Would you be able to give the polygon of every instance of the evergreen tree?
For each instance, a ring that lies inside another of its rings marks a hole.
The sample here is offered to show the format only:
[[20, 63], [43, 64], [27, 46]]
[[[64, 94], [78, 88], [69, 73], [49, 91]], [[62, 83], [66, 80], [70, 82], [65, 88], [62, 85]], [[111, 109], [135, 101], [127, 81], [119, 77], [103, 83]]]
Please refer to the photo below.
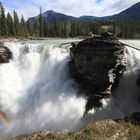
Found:
[[43, 31], [44, 27], [43, 23], [44, 24], [42, 13], [42, 8], [40, 6], [40, 12], [39, 17], [38, 21], [39, 19], [39, 36], [42, 37], [44, 36], [44, 29]]
[[14, 36], [15, 34], [15, 29], [12, 17], [9, 12], [7, 15], [7, 26], [8, 36]]
[[0, 35], [2, 36], [6, 36], [7, 34], [7, 27], [6, 23], [5, 10], [1, 2], [0, 3]]
[[22, 15], [20, 24], [21, 28], [21, 35], [25, 37], [28, 35], [27, 26], [24, 19], [23, 15]]
[[33, 35], [37, 37], [41, 36], [40, 35], [40, 26], [38, 20], [33, 24]]
[[15, 30], [15, 34], [16, 36], [20, 36], [21, 34], [20, 24], [19, 21], [18, 16], [16, 11], [13, 11], [14, 23]]

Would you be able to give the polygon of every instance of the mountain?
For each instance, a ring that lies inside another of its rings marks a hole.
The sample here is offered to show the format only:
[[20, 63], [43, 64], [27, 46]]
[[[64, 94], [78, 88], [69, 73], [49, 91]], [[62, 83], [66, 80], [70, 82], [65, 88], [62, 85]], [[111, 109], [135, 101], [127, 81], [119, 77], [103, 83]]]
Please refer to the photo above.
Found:
[[101, 17], [91, 16], [81, 16], [80, 19], [85, 20], [87, 21], [96, 19], [101, 20], [116, 19], [116, 18], [119, 19], [140, 19], [140, 2], [137, 3], [133, 5], [129, 8], [123, 11], [118, 14], [117, 14], [110, 16]]
[[86, 15], [79, 17], [81, 20], [87, 20], [85, 21], [97, 19], [100, 17], [93, 16], [89, 16]]
[[[44, 19], [49, 23], [55, 23], [56, 21], [69, 22], [76, 22], [80, 21], [80, 19], [72, 16], [67, 15], [60, 13], [58, 13], [52, 10], [49, 10], [45, 12], [41, 15], [45, 18]], [[34, 17], [32, 17], [28, 19], [28, 22], [32, 23], [38, 19], [40, 17], [38, 16]]]
[[87, 21], [94, 20], [106, 20], [111, 18], [111, 16], [100, 17], [92, 16], [88, 16], [87, 15], [79, 17], [79, 19]]
[[[71, 16], [56, 12], [52, 10], [49, 10], [43, 13], [42, 15], [47, 22], [50, 23], [55, 23], [56, 21], [67, 22], [72, 22], [85, 21], [98, 20], [102, 20], [117, 19], [115, 18], [122, 19], [140, 19], [140, 2], [139, 2], [135, 4], [129, 8], [123, 11], [118, 14], [110, 16], [99, 17], [93, 16], [89, 16], [85, 15], [78, 18], [76, 17]], [[27, 22], [32, 23], [33, 23], [40, 17], [38, 16], [34, 17], [32, 17], [27, 20]]]
[[137, 3], [133, 5], [129, 8], [123, 11], [118, 14], [113, 16], [113, 18], [126, 19], [140, 19], [140, 2]]

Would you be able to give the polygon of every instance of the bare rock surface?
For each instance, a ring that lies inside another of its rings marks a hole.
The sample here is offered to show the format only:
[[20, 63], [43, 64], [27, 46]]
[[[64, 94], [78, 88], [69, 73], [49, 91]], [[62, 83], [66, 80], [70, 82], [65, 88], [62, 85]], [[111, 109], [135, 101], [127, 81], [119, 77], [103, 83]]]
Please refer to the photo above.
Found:
[[87, 96], [88, 100], [86, 107], [86, 112], [92, 108], [92, 106], [97, 107], [101, 106], [100, 99], [101, 99], [112, 94], [112, 91], [117, 85], [120, 77], [125, 70], [126, 66], [125, 57], [124, 53], [125, 54], [126, 50], [124, 46], [113, 34], [106, 32], [99, 35], [94, 35], [94, 36], [90, 38], [86, 38], [85, 40], [79, 42], [73, 43], [72, 42], [72, 47], [70, 48], [71, 58], [72, 58], [70, 62], [70, 69], [72, 77], [79, 83], [81, 89], [80, 93], [82, 91]]

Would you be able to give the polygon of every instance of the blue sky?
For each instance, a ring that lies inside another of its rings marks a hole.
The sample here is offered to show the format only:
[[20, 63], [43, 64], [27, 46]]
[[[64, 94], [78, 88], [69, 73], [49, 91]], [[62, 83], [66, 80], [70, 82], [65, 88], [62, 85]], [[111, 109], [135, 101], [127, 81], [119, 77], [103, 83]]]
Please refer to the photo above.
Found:
[[15, 9], [18, 13], [19, 17], [22, 13], [24, 16], [26, 20], [29, 17], [36, 16], [39, 12], [39, 7], [41, 6], [43, 12], [47, 10], [52, 10], [74, 16], [78, 17], [82, 15], [104, 16], [110, 15], [118, 13], [123, 10], [129, 7], [137, 2], [140, 2], [140, 0], [0, 0], [3, 4], [7, 13], [7, 11], [11, 12]]

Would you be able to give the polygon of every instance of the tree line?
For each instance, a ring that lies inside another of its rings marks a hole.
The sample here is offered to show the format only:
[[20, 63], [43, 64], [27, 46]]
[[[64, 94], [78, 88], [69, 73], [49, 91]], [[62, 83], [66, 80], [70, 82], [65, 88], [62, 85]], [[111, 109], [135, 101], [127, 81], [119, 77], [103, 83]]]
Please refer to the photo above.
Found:
[[0, 3], [0, 36], [5, 36], [3, 37], [10, 36], [18, 36], [16, 37], [21, 36], [25, 37], [29, 36], [29, 31], [28, 33], [27, 25], [24, 19], [23, 14], [22, 16], [20, 20], [19, 21], [18, 15], [16, 11], [13, 11], [13, 15], [12, 17], [10, 13], [7, 13], [7, 15], [5, 15], [5, 10], [1, 2]]
[[123, 19], [103, 20], [82, 21], [76, 22], [65, 22], [57, 21], [53, 23], [48, 23], [46, 19], [42, 16], [42, 11], [40, 7], [40, 12], [36, 21], [32, 23], [28, 22], [25, 22], [23, 15], [22, 15], [20, 20], [16, 11], [13, 11], [12, 17], [10, 13], [5, 14], [5, 10], [1, 2], [0, 3], [0, 36], [7, 37], [71, 37], [84, 36], [88, 36], [90, 32], [94, 33], [95, 34], [100, 34], [101, 32], [108, 31], [115, 33], [118, 37], [123, 38], [140, 38], [140, 20]]

